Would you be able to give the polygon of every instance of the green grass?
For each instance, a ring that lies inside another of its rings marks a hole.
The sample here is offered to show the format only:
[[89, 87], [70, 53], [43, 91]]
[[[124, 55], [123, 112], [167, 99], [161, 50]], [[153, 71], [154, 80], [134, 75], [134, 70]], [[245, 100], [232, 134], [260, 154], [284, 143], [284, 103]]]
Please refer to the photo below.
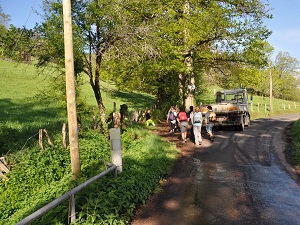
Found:
[[40, 128], [44, 128], [48, 130], [50, 134], [58, 129], [62, 124], [65, 119], [62, 116], [62, 110], [58, 108], [55, 102], [45, 105], [35, 99], [34, 96], [43, 90], [47, 85], [48, 75], [36, 69], [34, 66], [25, 64], [20, 64], [8, 61], [0, 60], [0, 84], [1, 88], [0, 97], [0, 155], [16, 152], [26, 147], [32, 146], [36, 144], [36, 134]]
[[[63, 123], [67, 121], [66, 110], [59, 105], [54, 99], [43, 99], [34, 97], [38, 94], [42, 94], [46, 91], [50, 91], [47, 88], [52, 76], [56, 76], [56, 72], [50, 68], [46, 70], [37, 69], [34, 65], [24, 64], [8, 61], [0, 60], [0, 84], [1, 88], [0, 97], [0, 156], [9, 152], [11, 153], [19, 151], [24, 147], [31, 147], [37, 144], [36, 140], [38, 131], [40, 128], [47, 129], [50, 135], [59, 135]], [[101, 82], [101, 91], [104, 104], [106, 108], [107, 117], [113, 110], [114, 103], [115, 101], [118, 111], [121, 104], [127, 104], [129, 110], [138, 109], [145, 109], [153, 104], [155, 97], [141, 93], [130, 93], [117, 90], [114, 85], [105, 82]], [[81, 88], [84, 101], [85, 101], [92, 112], [92, 108], [98, 116], [98, 109], [92, 89], [85, 76], [84, 78], [85, 82]], [[87, 122], [83, 122], [85, 126], [92, 126], [92, 115], [88, 118], [86, 118]]]
[[289, 101], [273, 98], [272, 102], [273, 106], [273, 110], [271, 113], [270, 104], [270, 97], [254, 96], [250, 106], [252, 119], [267, 117], [281, 115], [295, 113], [299, 113], [300, 111], [300, 103], [298, 102]]
[[0, 85], [1, 89], [0, 96], [1, 101], [4, 100], [8, 100], [13, 102], [20, 101], [22, 102], [26, 98], [32, 97], [40, 91], [47, 85], [47, 76], [33, 66], [32, 65], [16, 63], [4, 60], [0, 60]]
[[[154, 104], [155, 100], [153, 96], [143, 93], [128, 92], [122, 91], [116, 89], [115, 85], [111, 84], [112, 83], [102, 81], [100, 84], [101, 88], [101, 92], [104, 104], [108, 113], [113, 111], [114, 101], [118, 110], [122, 104], [126, 104], [130, 111], [136, 110], [145, 109], [149, 107]], [[93, 91], [92, 90], [90, 85], [87, 80], [86, 75], [83, 75], [85, 81], [82, 88], [82, 92], [88, 104], [89, 105], [96, 108], [97, 106]]]
[[290, 133], [289, 131], [289, 136], [290, 136], [292, 140], [293, 146], [292, 153], [293, 151], [293, 157], [292, 162], [296, 165], [300, 166], [300, 132], [300, 120], [299, 120], [295, 122], [291, 128]]

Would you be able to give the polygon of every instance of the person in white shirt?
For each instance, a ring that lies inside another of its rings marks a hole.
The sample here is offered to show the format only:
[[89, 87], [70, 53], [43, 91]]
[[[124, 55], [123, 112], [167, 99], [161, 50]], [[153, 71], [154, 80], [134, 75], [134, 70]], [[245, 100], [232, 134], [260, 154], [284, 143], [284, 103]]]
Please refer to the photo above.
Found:
[[194, 111], [190, 116], [191, 122], [193, 126], [193, 131], [195, 140], [195, 144], [196, 146], [200, 146], [202, 143], [201, 129], [202, 125], [202, 114], [199, 107], [197, 106], [195, 106]]
[[213, 130], [214, 122], [212, 122], [216, 119], [216, 115], [213, 111], [211, 106], [207, 106], [208, 111], [207, 111], [205, 115], [206, 123], [206, 130], [209, 135], [210, 140], [213, 141], [214, 139]]

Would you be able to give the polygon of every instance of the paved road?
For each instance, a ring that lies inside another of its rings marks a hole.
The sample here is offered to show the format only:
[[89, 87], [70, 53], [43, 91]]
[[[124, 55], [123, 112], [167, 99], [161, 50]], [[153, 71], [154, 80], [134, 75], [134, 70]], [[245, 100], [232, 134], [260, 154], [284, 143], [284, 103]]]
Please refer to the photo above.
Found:
[[170, 179], [169, 186], [164, 189], [165, 193], [161, 193], [153, 199], [149, 208], [144, 208], [133, 222], [132, 225], [201, 225], [220, 224], [224, 225], [231, 224], [251, 225], [255, 224], [262, 225], [300, 225], [300, 188], [299, 181], [293, 174], [293, 169], [285, 162], [283, 152], [285, 148], [284, 129], [293, 121], [299, 119], [300, 115], [290, 115], [282, 117], [276, 117], [256, 120], [242, 132], [238, 132], [229, 129], [216, 131], [216, 140], [212, 143], [205, 139], [202, 148], [193, 151], [193, 153], [182, 159], [178, 176]]

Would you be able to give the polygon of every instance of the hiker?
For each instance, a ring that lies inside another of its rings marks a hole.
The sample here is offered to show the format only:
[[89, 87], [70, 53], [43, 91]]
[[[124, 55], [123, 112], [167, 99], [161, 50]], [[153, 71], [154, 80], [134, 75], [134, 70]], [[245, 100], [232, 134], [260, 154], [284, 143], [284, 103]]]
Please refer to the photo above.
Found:
[[177, 117], [178, 124], [180, 128], [181, 136], [182, 143], [186, 143], [187, 139], [187, 131], [189, 119], [186, 112], [185, 111], [183, 105], [182, 107], [181, 105], [180, 110]]
[[214, 122], [216, 119], [216, 115], [213, 111], [211, 106], [207, 106], [208, 111], [207, 111], [205, 115], [206, 123], [206, 130], [209, 136], [210, 141], [213, 141], [214, 139], [213, 130]]
[[188, 115], [190, 127], [190, 139], [193, 143], [195, 139], [194, 134], [193, 127], [193, 123], [191, 121], [191, 117], [193, 117], [194, 113], [194, 107], [192, 106], [189, 107], [189, 112], [187, 113]]
[[197, 147], [201, 145], [202, 143], [201, 129], [202, 123], [202, 114], [200, 110], [200, 107], [196, 106], [195, 107], [194, 112], [191, 114], [190, 115], [191, 122], [193, 126], [193, 132], [195, 140], [195, 142], [194, 142]]
[[170, 132], [173, 133], [175, 132], [176, 124], [177, 120], [176, 122], [176, 116], [175, 109], [172, 105], [168, 112], [167, 118], [167, 122], [171, 123], [170, 124]]
[[145, 115], [146, 121], [146, 126], [151, 126], [149, 125], [155, 126], [155, 124], [153, 120], [152, 121], [151, 116], [150, 111], [151, 113], [150, 109], [148, 109]]

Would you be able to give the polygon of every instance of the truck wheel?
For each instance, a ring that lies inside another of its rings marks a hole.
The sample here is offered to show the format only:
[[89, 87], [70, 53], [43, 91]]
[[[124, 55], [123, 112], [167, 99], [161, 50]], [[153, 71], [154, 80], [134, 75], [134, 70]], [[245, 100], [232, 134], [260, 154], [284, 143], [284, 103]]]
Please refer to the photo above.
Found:
[[245, 126], [249, 126], [250, 124], [250, 118], [248, 114], [245, 118]]
[[241, 125], [240, 123], [240, 131], [244, 131], [245, 127], [244, 123], [243, 121]]
[[235, 130], [238, 131], [244, 131], [245, 126], [243, 121], [242, 124], [238, 125], [235, 126]]

